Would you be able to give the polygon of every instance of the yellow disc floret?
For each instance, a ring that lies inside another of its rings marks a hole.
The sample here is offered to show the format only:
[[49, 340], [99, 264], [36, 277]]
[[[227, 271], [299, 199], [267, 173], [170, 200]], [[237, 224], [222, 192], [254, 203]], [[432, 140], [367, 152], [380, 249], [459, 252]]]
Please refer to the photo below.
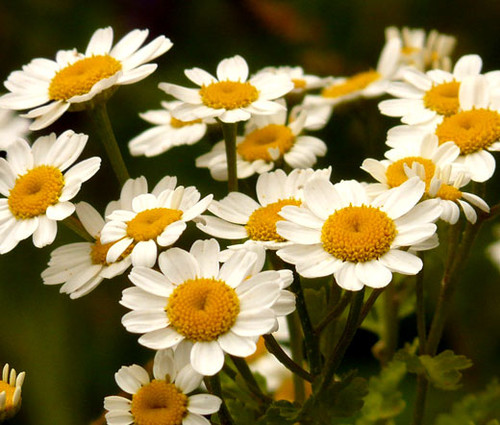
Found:
[[[112, 245], [118, 242], [114, 241], [106, 244], [102, 244], [99, 237], [97, 237], [95, 243], [91, 247], [90, 256], [92, 264], [107, 266], [111, 264], [106, 261], [107, 254]], [[136, 244], [132, 243], [127, 248], [120, 256], [115, 262], [120, 262], [129, 255], [132, 251], [135, 245]]]
[[127, 223], [127, 235], [132, 238], [137, 242], [151, 240], [159, 236], [166, 228], [170, 224], [181, 219], [183, 212], [180, 210], [165, 208], [156, 208], [143, 211], [137, 214], [136, 217], [131, 220]]
[[409, 179], [406, 174], [404, 165], [407, 165], [410, 169], [415, 161], [420, 164], [424, 167], [426, 188], [428, 189], [433, 176], [435, 172], [435, 164], [429, 159], [424, 158], [420, 157], [406, 157], [395, 162], [387, 167], [386, 173], [386, 177], [388, 186], [392, 188], [400, 185]]
[[186, 126], [194, 125], [195, 124], [202, 123], [202, 119], [198, 119], [190, 121], [184, 121], [174, 118], [176, 117], [171, 117], [170, 122], [170, 126], [174, 128], [182, 128]]
[[496, 141], [500, 139], [500, 114], [492, 110], [479, 109], [460, 112], [455, 115], [445, 118], [441, 124], [437, 127], [435, 133], [438, 137], [440, 145], [448, 141], [453, 141], [460, 149], [461, 155], [465, 155], [473, 153], [489, 147]]
[[252, 213], [245, 227], [248, 235], [250, 239], [260, 241], [272, 241], [281, 242], [286, 241], [276, 231], [276, 221], [284, 219], [278, 214], [284, 206], [289, 205], [300, 206], [301, 202], [302, 201], [291, 198], [290, 199], [280, 200], [257, 209]]
[[459, 108], [459, 101], [458, 97], [460, 82], [454, 81], [439, 84], [432, 86], [425, 94], [423, 99], [425, 107], [436, 112], [440, 115], [449, 116], [457, 113]]
[[231, 110], [248, 106], [259, 98], [259, 91], [249, 82], [229, 81], [221, 81], [219, 82], [214, 82], [207, 86], [203, 85], [199, 91], [203, 103], [210, 108], [219, 109], [224, 109]]
[[65, 67], [56, 73], [50, 82], [49, 91], [49, 96], [51, 100], [57, 100], [66, 101], [72, 97], [88, 93], [97, 82], [110, 77], [122, 69], [121, 62], [108, 55], [97, 55], [81, 59], [76, 62]]
[[181, 425], [183, 419], [188, 413], [187, 407], [188, 397], [173, 384], [162, 380], [153, 380], [148, 384], [141, 387], [133, 396], [131, 406], [131, 410], [134, 420], [134, 424], [139, 425]]
[[386, 213], [374, 207], [362, 205], [363, 206], [351, 206], [343, 208], [330, 215], [323, 225], [321, 238], [324, 250], [342, 261], [357, 262], [364, 262], [377, 259], [389, 251], [392, 243], [396, 237], [397, 231], [393, 220], [388, 217]]
[[370, 71], [362, 72], [346, 79], [344, 82], [337, 84], [332, 85], [322, 90], [321, 96], [328, 98], [334, 98], [347, 95], [363, 89], [367, 87], [368, 85], [381, 78], [381, 74], [376, 71], [372, 70]]
[[292, 79], [292, 81], [294, 85], [294, 89], [305, 89], [307, 85], [306, 81], [303, 79]]
[[9, 193], [8, 202], [9, 208], [16, 219], [29, 219], [44, 214], [49, 206], [56, 204], [62, 192], [64, 185], [64, 179], [61, 171], [56, 167], [45, 165], [41, 165], [30, 170], [23, 175], [17, 178], [14, 186]]
[[239, 300], [234, 290], [223, 281], [213, 279], [200, 278], [185, 281], [177, 287], [170, 296], [165, 309], [171, 326], [190, 341], [212, 341], [228, 331], [233, 325], [239, 312]]
[[242, 142], [237, 145], [237, 152], [245, 161], [255, 161], [259, 159], [269, 162], [273, 161], [273, 157], [269, 151], [269, 149], [278, 151], [280, 157], [291, 149], [294, 143], [295, 137], [290, 128], [284, 125], [270, 124], [262, 128], [257, 129], [248, 134]]
[[436, 195], [436, 197], [438, 197], [445, 200], [456, 201], [462, 198], [462, 192], [458, 189], [453, 186], [446, 184], [442, 184], [438, 191]]

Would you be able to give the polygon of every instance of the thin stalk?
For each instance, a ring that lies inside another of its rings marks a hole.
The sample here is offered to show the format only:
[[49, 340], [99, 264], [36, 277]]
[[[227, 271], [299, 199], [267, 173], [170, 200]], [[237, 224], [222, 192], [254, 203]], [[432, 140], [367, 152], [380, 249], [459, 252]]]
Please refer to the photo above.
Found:
[[339, 301], [334, 307], [320, 322], [314, 329], [315, 334], [319, 335], [331, 322], [341, 316], [344, 311], [349, 303], [352, 297], [352, 291], [346, 291], [346, 292]]
[[262, 392], [245, 359], [237, 356], [230, 355], [231, 358], [236, 368], [243, 378], [246, 384], [248, 389], [264, 403], [271, 403], [272, 399], [268, 396]]
[[275, 356], [277, 360], [293, 373], [310, 382], [312, 382], [313, 378], [310, 373], [305, 370], [299, 365], [293, 361], [281, 347], [274, 337], [269, 334], [268, 335], [264, 335], [265, 345], [268, 351]]
[[[304, 364], [304, 359], [302, 347], [303, 347], [303, 338], [300, 321], [297, 311], [295, 311], [286, 317], [290, 338], [290, 347], [293, 361], [297, 364], [302, 365]], [[295, 401], [300, 402], [305, 400], [305, 389], [304, 380], [299, 377], [298, 375], [294, 374], [293, 377]]]
[[325, 364], [322, 378], [315, 394], [321, 393], [327, 389], [343, 358], [348, 347], [352, 341], [357, 330], [360, 324], [360, 316], [363, 304], [364, 294], [364, 288], [361, 290], [356, 292], [353, 297], [346, 324], [343, 332], [337, 345]]
[[[417, 326], [417, 330], [419, 341], [419, 350], [420, 354], [425, 354], [426, 338], [427, 338], [426, 331], [425, 309], [424, 290], [424, 268], [416, 275], [416, 306]], [[424, 257], [424, 253], [420, 251], [419, 256], [423, 261]]]
[[220, 421], [220, 425], [235, 425], [233, 420], [222, 396], [222, 391], [219, 374], [209, 377], [205, 377], [204, 380], [206, 386], [209, 392], [219, 397], [223, 401], [217, 413]]
[[94, 129], [104, 147], [114, 172], [120, 184], [123, 185], [128, 178], [130, 177], [115, 137], [107, 111], [106, 104], [104, 101], [96, 104], [93, 108], [88, 110], [88, 113], [94, 126]]
[[426, 399], [429, 384], [426, 378], [422, 373], [417, 376], [417, 386], [416, 397], [414, 406], [415, 406], [413, 413], [412, 425], [419, 425], [423, 424], [424, 417], [425, 413]]
[[228, 192], [238, 191], [237, 165], [236, 144], [237, 127], [237, 123], [227, 123], [220, 121], [222, 127], [223, 135], [225, 142], [226, 157], [228, 174]]
[[68, 217], [62, 221], [64, 225], [88, 242], [94, 242], [95, 240], [87, 231], [82, 224], [79, 219], [74, 216], [70, 216]]

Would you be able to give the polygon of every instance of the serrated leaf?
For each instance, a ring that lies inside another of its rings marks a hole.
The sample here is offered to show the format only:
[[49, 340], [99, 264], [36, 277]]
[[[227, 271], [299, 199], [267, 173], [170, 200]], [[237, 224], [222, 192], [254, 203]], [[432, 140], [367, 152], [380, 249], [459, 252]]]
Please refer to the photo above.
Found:
[[272, 403], [267, 410], [264, 416], [259, 419], [258, 422], [253, 422], [252, 425], [258, 424], [259, 425], [291, 425], [297, 422], [300, 411], [299, 407], [285, 400], [281, 400]]
[[436, 388], [447, 390], [455, 390], [461, 386], [460, 382], [462, 375], [459, 371], [468, 368], [472, 366], [472, 361], [463, 355], [455, 355], [452, 350], [447, 350], [434, 357], [426, 355], [419, 356], [420, 361], [425, 368], [430, 381], [431, 381]]
[[425, 369], [416, 353], [418, 348], [418, 341], [419, 340], [415, 339], [412, 344], [406, 343], [404, 347], [397, 352], [394, 357], [394, 361], [400, 361], [405, 363], [409, 373], [413, 373], [420, 374], [425, 372]]
[[256, 422], [255, 411], [252, 409], [245, 403], [235, 399], [225, 399], [226, 405], [235, 423], [239, 425], [255, 425]]

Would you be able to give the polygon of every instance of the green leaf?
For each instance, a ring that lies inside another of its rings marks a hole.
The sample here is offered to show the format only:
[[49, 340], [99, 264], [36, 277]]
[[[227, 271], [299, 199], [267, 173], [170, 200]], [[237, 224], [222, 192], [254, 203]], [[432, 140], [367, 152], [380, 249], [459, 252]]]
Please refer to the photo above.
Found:
[[484, 391], [476, 394], [468, 394], [461, 400], [455, 403], [452, 408], [450, 413], [440, 414], [437, 418], [435, 425], [498, 425], [498, 418], [500, 418], [500, 386], [499, 381], [493, 380]]
[[410, 373], [420, 374], [425, 372], [425, 369], [416, 353], [419, 345], [418, 339], [415, 339], [412, 344], [406, 343], [403, 349], [401, 349], [395, 354], [394, 359], [396, 361], [400, 361], [405, 363], [407, 367], [407, 371]]
[[468, 368], [472, 366], [472, 361], [463, 355], [455, 355], [452, 350], [447, 350], [434, 357], [426, 355], [418, 356], [427, 373], [429, 379], [436, 388], [447, 390], [455, 390], [461, 386], [460, 382], [462, 375], [459, 371]]
[[[252, 422], [252, 425], [258, 424], [259, 425], [291, 425], [297, 422], [300, 412], [300, 408], [286, 400], [281, 400], [272, 403], [267, 410], [264, 416], [260, 418], [258, 422]], [[239, 421], [237, 425], [240, 425]]]

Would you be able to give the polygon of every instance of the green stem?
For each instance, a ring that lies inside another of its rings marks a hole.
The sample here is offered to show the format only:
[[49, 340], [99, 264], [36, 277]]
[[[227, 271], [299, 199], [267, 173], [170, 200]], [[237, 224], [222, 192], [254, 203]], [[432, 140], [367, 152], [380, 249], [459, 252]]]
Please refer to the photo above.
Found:
[[228, 192], [238, 191], [237, 164], [236, 140], [237, 130], [237, 123], [227, 123], [220, 121], [222, 126], [223, 135], [225, 142], [226, 157], [228, 174]]
[[356, 292], [352, 300], [346, 324], [343, 332], [337, 345], [332, 353], [325, 363], [323, 376], [315, 392], [315, 394], [321, 393], [327, 389], [343, 358], [347, 349], [351, 342], [360, 324], [360, 316], [363, 304], [364, 294], [365, 290], [363, 289]]
[[94, 126], [94, 128], [105, 149], [114, 172], [117, 177], [120, 184], [123, 185], [128, 178], [129, 180], [129, 174], [120, 151], [120, 149], [115, 137], [113, 131], [109, 118], [105, 102], [101, 102], [96, 104], [92, 109], [88, 110], [88, 113]]
[[272, 399], [262, 392], [245, 359], [237, 356], [230, 355], [231, 358], [238, 371], [243, 378], [246, 384], [248, 389], [263, 402], [267, 404], [271, 403]]
[[[420, 354], [425, 354], [426, 338], [427, 338], [426, 331], [425, 307], [424, 290], [424, 268], [416, 275], [416, 306], [417, 326], [417, 330], [419, 341], [419, 350]], [[420, 251], [419, 256], [423, 261], [424, 257], [424, 253]]]
[[[290, 347], [293, 361], [297, 364], [302, 366], [304, 363], [304, 359], [302, 347], [303, 345], [303, 337], [301, 329], [300, 320], [296, 311], [295, 311], [286, 317], [290, 338]], [[299, 403], [305, 400], [305, 389], [304, 380], [299, 377], [298, 375], [294, 374], [293, 377], [295, 401], [299, 402]]]
[[321, 321], [314, 329], [315, 334], [319, 335], [324, 329], [326, 327], [334, 320], [341, 316], [345, 309], [349, 303], [352, 297], [352, 291], [347, 291], [340, 300], [334, 307]]
[[281, 363], [288, 369], [295, 374], [308, 381], [312, 382], [313, 379], [311, 375], [299, 365], [292, 360], [281, 347], [274, 337], [269, 334], [268, 335], [264, 335], [265, 345], [269, 352], [273, 354], [276, 358]]
[[396, 288], [394, 284], [390, 284], [386, 288], [383, 295], [384, 304], [382, 321], [383, 325], [383, 335], [382, 339], [384, 348], [381, 354], [381, 359], [382, 365], [386, 365], [392, 358], [396, 350], [398, 341], [398, 332], [399, 328], [398, 317], [398, 304], [396, 292]]
[[89, 242], [95, 242], [95, 240], [87, 231], [82, 224], [79, 219], [74, 216], [70, 216], [63, 220], [63, 224], [67, 227], [85, 240]]
[[205, 383], [209, 392], [219, 397], [223, 401], [218, 412], [217, 411], [221, 425], [233, 425], [234, 423], [229, 411], [222, 396], [222, 392], [219, 374], [209, 377], [205, 377], [204, 380]]
[[419, 425], [423, 424], [424, 417], [425, 413], [426, 399], [429, 384], [424, 374], [419, 374], [417, 377], [417, 386], [416, 397], [414, 407], [412, 425]]
[[371, 310], [374, 304], [378, 298], [386, 288], [384, 287], [385, 288], [381, 288], [373, 289], [363, 307], [360, 314], [360, 320], [359, 318], [358, 328], [362, 323], [368, 314]]

